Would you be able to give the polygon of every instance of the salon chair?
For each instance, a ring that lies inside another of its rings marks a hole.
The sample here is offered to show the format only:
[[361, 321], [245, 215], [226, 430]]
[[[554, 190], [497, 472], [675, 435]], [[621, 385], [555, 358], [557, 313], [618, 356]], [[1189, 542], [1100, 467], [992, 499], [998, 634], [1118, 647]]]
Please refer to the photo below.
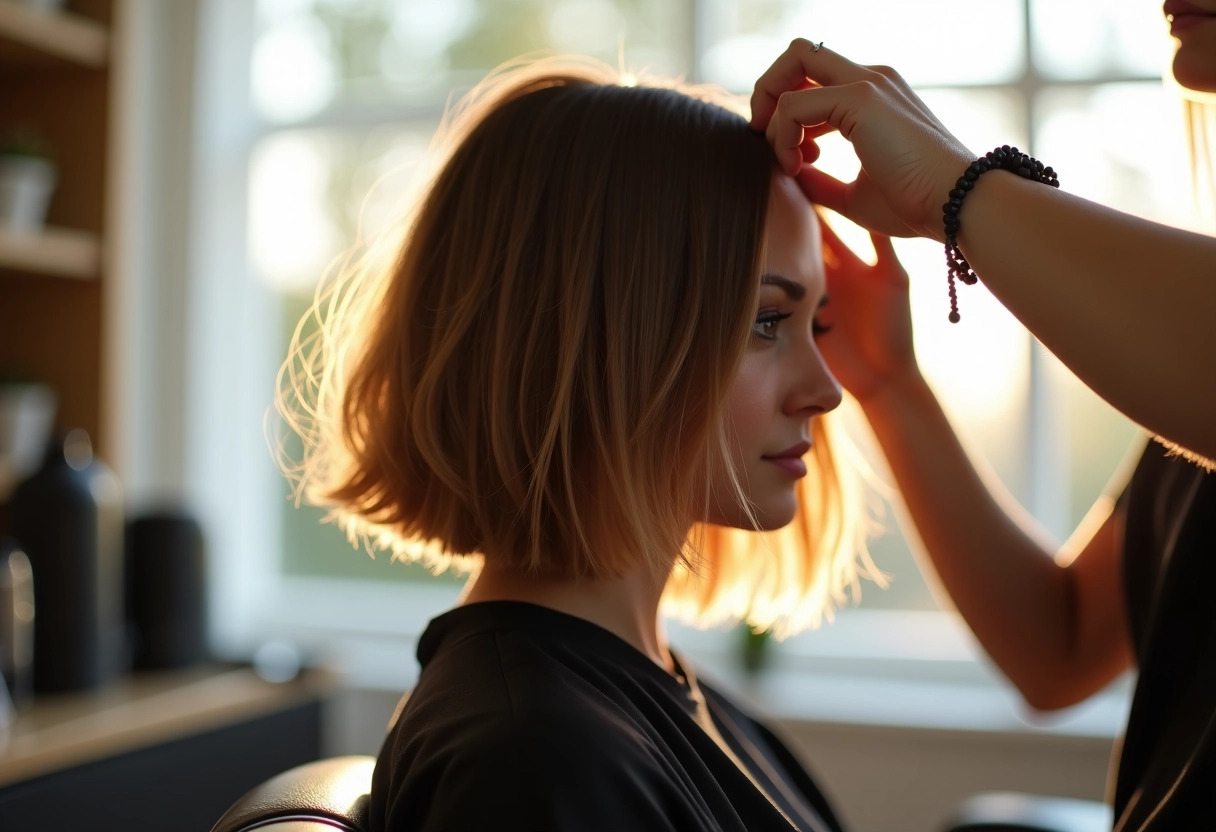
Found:
[[950, 822], [944, 827], [943, 832], [1110, 832], [1113, 822], [1112, 809], [1101, 802], [1005, 792], [988, 792], [975, 795], [963, 802]]
[[243, 796], [213, 826], [211, 832], [355, 832], [368, 832], [368, 798], [375, 759], [369, 756], [345, 756], [320, 760], [295, 767], [266, 781]]
[[[367, 808], [374, 758], [366, 756], [348, 756], [321, 760], [293, 768], [259, 785], [235, 803], [213, 828], [212, 832], [368, 832]], [[1096, 802], [996, 792], [975, 795], [964, 802], [941, 832], [1109, 832], [1112, 823], [1110, 808]]]

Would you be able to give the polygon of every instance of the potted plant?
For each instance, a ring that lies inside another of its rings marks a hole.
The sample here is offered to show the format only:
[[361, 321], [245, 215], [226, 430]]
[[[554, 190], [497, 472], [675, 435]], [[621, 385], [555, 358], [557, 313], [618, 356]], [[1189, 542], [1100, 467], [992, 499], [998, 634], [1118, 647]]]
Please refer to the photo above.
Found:
[[37, 134], [29, 130], [15, 130], [0, 139], [0, 228], [19, 233], [35, 233], [41, 230], [45, 222], [47, 207], [57, 179], [57, 170], [47, 147]]

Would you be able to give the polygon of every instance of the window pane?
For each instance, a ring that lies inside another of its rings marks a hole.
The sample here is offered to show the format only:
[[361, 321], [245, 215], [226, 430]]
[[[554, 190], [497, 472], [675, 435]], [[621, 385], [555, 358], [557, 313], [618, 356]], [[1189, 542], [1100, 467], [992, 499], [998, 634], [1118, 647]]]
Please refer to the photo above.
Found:
[[489, 70], [522, 54], [543, 50], [594, 56], [616, 65], [623, 52], [626, 66], [675, 75], [683, 69], [682, 38], [687, 29], [680, 4], [627, 0], [405, 0], [391, 4], [382, 0], [258, 0], [259, 29], [254, 49], [252, 87], [254, 105], [260, 115], [274, 122], [303, 119], [334, 104], [403, 102], [423, 106], [442, 106], [453, 86], [472, 86]]
[[[463, 582], [463, 578], [448, 574], [436, 578], [421, 564], [392, 562], [390, 552], [377, 551], [374, 559], [361, 547], [353, 546], [336, 524], [322, 522], [326, 514], [325, 509], [309, 505], [294, 506], [288, 482], [284, 478], [281, 483], [280, 526], [282, 543], [280, 567], [284, 575], [301, 576], [326, 576], [384, 581], [388, 580], [405, 581], [438, 580], [455, 584]], [[283, 319], [283, 353], [292, 333], [307, 309], [311, 299], [298, 296], [284, 296], [282, 305]], [[299, 459], [300, 447], [298, 437], [288, 438], [286, 451]]]
[[1036, 99], [1037, 128], [1035, 132], [1036, 156], [1059, 171], [1062, 189], [1109, 206], [1150, 219], [1185, 227], [1194, 222], [1181, 104], [1170, 89], [1157, 82], [1142, 82], [1073, 87], [1047, 87]]
[[[319, 130], [282, 130], [261, 141], [253, 151], [250, 167], [250, 223], [248, 239], [255, 274], [278, 293], [281, 313], [276, 341], [279, 356], [285, 356], [292, 334], [313, 300], [316, 285], [338, 255], [350, 248], [359, 238], [374, 234], [391, 224], [404, 205], [435, 125], [427, 124], [390, 124], [368, 131]], [[352, 547], [338, 527], [320, 522], [326, 511], [306, 505], [297, 509], [288, 497], [288, 485], [284, 480], [278, 506], [283, 543], [281, 567], [285, 574], [416, 580], [430, 577], [424, 567], [391, 563], [387, 553], [379, 553], [374, 561], [364, 551]], [[289, 436], [288, 458], [299, 459], [299, 441]]]
[[1105, 77], [1159, 77], [1168, 66], [1172, 48], [1161, 4], [1142, 0], [1031, 0], [1031, 22], [1032, 42], [1037, 69], [1049, 78], [1065, 80], [1087, 80]]
[[311, 296], [321, 276], [334, 258], [357, 241], [384, 228], [403, 208], [419, 163], [423, 160], [434, 124], [389, 124], [366, 131], [309, 129], [277, 131], [254, 147], [250, 165], [249, 247], [254, 268], [259, 277], [278, 291]]
[[[861, 11], [857, 5], [831, 0], [706, 0], [704, 27], [706, 50], [700, 63], [702, 78], [738, 91], [750, 90], [757, 76], [798, 36], [820, 41], [859, 63], [891, 64], [912, 84], [928, 85], [1001, 83], [1015, 80], [1022, 70], [1024, 27], [1022, 4], [1016, 0], [988, 0], [982, 5], [985, 19], [982, 30], [975, 29], [976, 5], [965, 0], [925, 0], [913, 4], [904, 0], [873, 0]], [[958, 25], [943, 25], [941, 21], [957, 21]]]

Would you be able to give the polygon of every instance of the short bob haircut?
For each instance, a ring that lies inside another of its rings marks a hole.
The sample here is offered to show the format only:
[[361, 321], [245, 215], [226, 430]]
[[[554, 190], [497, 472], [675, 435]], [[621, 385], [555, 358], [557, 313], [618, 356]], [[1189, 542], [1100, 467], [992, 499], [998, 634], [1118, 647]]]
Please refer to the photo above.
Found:
[[763, 534], [704, 524], [713, 500], [748, 501], [736, 475], [734, 495], [711, 495], [707, 470], [730, 456], [723, 404], [753, 330], [771, 177], [776, 170], [771, 149], [722, 92], [673, 82], [625, 82], [608, 66], [587, 60], [551, 59], [497, 70], [458, 105], [432, 147], [436, 166], [392, 240], [392, 257], [363, 257], [322, 285], [280, 374], [279, 410], [304, 443], [302, 459], [282, 462], [300, 498], [325, 507], [355, 542], [442, 570], [476, 571], [482, 558], [530, 574], [594, 580], [644, 564], [669, 577], [663, 609], [701, 624], [740, 618], [783, 635], [819, 622], [864, 575], [881, 581], [864, 548], [862, 497], [853, 491], [834, 414], [815, 419], [812, 471], [801, 482], [797, 518], [783, 530]]

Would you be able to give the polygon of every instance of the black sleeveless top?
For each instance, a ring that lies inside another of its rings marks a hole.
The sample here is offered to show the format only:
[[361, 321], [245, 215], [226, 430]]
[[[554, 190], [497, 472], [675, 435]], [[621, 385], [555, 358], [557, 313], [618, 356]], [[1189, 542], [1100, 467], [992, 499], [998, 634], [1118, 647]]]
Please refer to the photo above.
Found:
[[1139, 673], [1115, 782], [1114, 807], [1117, 832], [1216, 829], [1216, 473], [1209, 473], [1151, 441], [1143, 455], [1122, 498], [1125, 502], [1124, 572], [1127, 608]]

